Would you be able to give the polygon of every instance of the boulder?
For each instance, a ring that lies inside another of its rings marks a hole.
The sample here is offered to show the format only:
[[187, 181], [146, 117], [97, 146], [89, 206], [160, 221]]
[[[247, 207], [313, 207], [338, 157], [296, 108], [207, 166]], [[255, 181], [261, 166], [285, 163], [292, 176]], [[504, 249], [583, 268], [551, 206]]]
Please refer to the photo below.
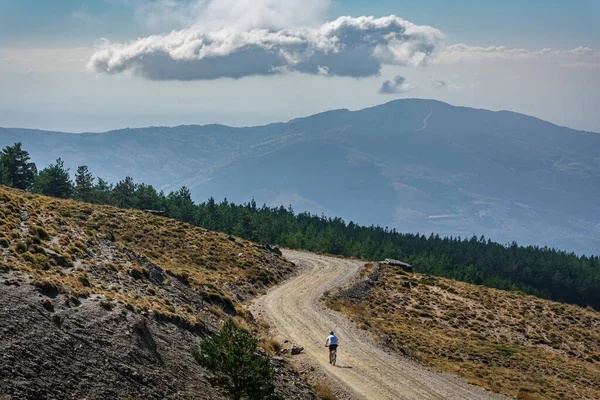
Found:
[[57, 266], [64, 266], [66, 261], [65, 256], [54, 251], [55, 250], [48, 249], [44, 249], [45, 252], [48, 258], [54, 260]]
[[265, 247], [271, 252], [280, 256], [282, 256], [282, 252], [281, 251], [278, 247], [268, 244]]
[[397, 266], [404, 270], [406, 272], [412, 273], [413, 269], [411, 265], [401, 261], [387, 258], [385, 260], [380, 262], [381, 264], [385, 264], [393, 266]]
[[305, 349], [301, 346], [297, 345], [294, 344], [291, 349], [291, 354], [293, 355], [297, 355], [301, 353]]
[[282, 256], [282, 254], [281, 250], [277, 247], [269, 244], [264, 244], [266, 245], [255, 245], [255, 247], [266, 252], [272, 253], [277, 255]]

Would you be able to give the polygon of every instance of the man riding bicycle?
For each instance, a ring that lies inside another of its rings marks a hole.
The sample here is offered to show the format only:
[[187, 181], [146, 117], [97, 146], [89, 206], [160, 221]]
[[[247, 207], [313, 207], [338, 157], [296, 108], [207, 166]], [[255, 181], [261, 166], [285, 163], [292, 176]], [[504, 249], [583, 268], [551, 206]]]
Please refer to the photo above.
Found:
[[332, 361], [332, 353], [337, 350], [338, 344], [338, 339], [336, 335], [335, 335], [333, 331], [331, 331], [329, 336], [327, 338], [325, 346], [330, 348], [329, 349], [329, 362], [331, 365]]

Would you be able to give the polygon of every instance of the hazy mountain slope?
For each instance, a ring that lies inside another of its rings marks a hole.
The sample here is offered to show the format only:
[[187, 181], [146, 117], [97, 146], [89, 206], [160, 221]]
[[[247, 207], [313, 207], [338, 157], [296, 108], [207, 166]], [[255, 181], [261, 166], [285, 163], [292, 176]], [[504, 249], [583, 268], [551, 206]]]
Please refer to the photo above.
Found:
[[453, 106], [437, 101], [412, 99], [395, 101], [359, 111], [335, 110], [283, 123], [251, 128], [230, 128], [218, 126], [130, 129], [99, 134], [78, 135], [7, 129], [0, 129], [0, 145], [22, 140], [40, 166], [61, 155], [71, 167], [86, 163], [94, 173], [112, 180], [131, 175], [137, 180], [173, 190], [184, 184], [190, 187], [196, 199], [203, 200], [210, 196], [245, 202], [253, 197], [260, 203], [294, 205], [295, 209], [335, 215], [366, 224], [379, 224], [403, 230], [458, 235], [484, 234], [496, 240], [547, 245], [591, 253], [600, 247], [600, 210], [595, 206], [600, 200], [600, 135], [563, 128], [532, 117], [510, 112], [496, 112]]
[[[366, 223], [384, 223], [385, 217], [393, 213], [398, 200], [390, 179], [382, 174], [381, 168], [355, 150], [326, 140], [312, 140], [302, 142], [262, 156], [239, 161], [217, 171], [210, 181], [192, 187], [196, 193], [209, 193], [217, 198], [227, 197], [237, 202], [243, 202], [250, 198], [273, 202], [278, 201], [287, 204], [286, 200], [293, 201], [295, 193], [312, 202], [311, 211], [329, 210], [336, 215], [360, 215], [360, 220]], [[240, 172], [248, 171], [247, 175]]]

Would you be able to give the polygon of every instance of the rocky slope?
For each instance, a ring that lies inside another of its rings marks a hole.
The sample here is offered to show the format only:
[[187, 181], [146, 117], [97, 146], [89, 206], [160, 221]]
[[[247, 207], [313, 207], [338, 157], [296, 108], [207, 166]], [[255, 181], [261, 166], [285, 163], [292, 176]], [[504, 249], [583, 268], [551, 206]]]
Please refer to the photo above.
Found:
[[[0, 397], [38, 399], [80, 398], [209, 399], [226, 397], [217, 386], [211, 385], [211, 374], [195, 363], [190, 351], [200, 340], [218, 329], [223, 320], [231, 316], [250, 330], [256, 331], [251, 315], [244, 310], [243, 303], [261, 293], [293, 272], [293, 266], [270, 249], [238, 239], [149, 214], [44, 197], [0, 187], [0, 244], [2, 251], [0, 270]], [[276, 363], [279, 390], [288, 398], [314, 399], [312, 392], [280, 358]]]
[[365, 272], [362, 280], [346, 288], [329, 293], [325, 298], [327, 305], [351, 317], [360, 328], [371, 333], [384, 345], [421, 363], [468, 378], [469, 382], [518, 399], [600, 399], [600, 313], [591, 309], [548, 301], [514, 292], [508, 292], [430, 276], [405, 272], [402, 267], [383, 264], [373, 264]]

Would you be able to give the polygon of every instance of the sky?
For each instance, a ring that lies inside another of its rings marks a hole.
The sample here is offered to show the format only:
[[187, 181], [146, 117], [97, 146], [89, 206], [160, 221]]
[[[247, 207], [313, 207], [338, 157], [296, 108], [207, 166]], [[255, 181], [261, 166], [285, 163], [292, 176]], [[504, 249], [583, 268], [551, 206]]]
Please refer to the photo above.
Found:
[[423, 1], [369, 0], [0, 0], [0, 126], [83, 132], [142, 126], [220, 123], [239, 127], [281, 121], [337, 108], [360, 109], [400, 98], [429, 98], [469, 107], [516, 111], [576, 129], [600, 132], [600, 0], [585, 0]]

